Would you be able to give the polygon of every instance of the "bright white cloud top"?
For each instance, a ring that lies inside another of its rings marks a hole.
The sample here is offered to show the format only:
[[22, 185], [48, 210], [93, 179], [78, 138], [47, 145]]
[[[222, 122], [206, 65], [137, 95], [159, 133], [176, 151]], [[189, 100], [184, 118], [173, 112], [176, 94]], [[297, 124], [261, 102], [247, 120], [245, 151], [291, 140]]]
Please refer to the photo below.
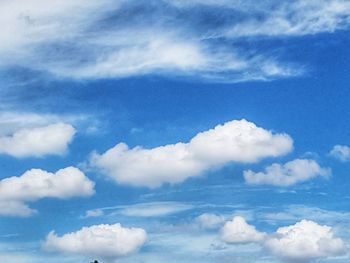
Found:
[[187, 143], [180, 142], [175, 144], [171, 144], [150, 149], [145, 149], [139, 146], [131, 149], [124, 143], [118, 144], [101, 155], [95, 154], [92, 158], [92, 164], [98, 168], [104, 173], [119, 183], [136, 186], [158, 187], [165, 183], [173, 184], [182, 182], [188, 178], [197, 176], [208, 170], [219, 167], [231, 162], [236, 162], [251, 163], [256, 162], [265, 157], [274, 157], [283, 155], [291, 151], [293, 142], [291, 138], [286, 134], [275, 134], [262, 128], [258, 127], [253, 123], [245, 120], [231, 121], [217, 126], [213, 129], [199, 133], [195, 136]]
[[43, 248], [48, 251], [56, 251], [71, 254], [76, 254], [86, 256], [91, 256], [110, 260], [114, 260], [120, 257], [125, 256], [136, 251], [143, 246], [147, 239], [146, 231], [140, 228], [126, 228], [118, 224], [111, 225], [103, 224], [101, 225], [95, 225], [88, 227], [83, 227], [80, 231], [65, 234], [62, 236], [58, 236], [52, 231], [47, 235]]
[[302, 182], [309, 180], [318, 176], [327, 177], [331, 174], [331, 170], [328, 168], [322, 168], [316, 161], [307, 159], [296, 159], [282, 165], [276, 163], [269, 166], [265, 168], [265, 172], [254, 172], [250, 170], [244, 171], [244, 177], [247, 184], [258, 185], [265, 185], [286, 186], [290, 186]]
[[343, 240], [335, 236], [331, 226], [320, 225], [313, 221], [306, 220], [302, 220], [293, 225], [278, 228], [276, 232], [269, 234], [257, 231], [255, 227], [247, 223], [243, 217], [237, 216], [231, 221], [227, 221], [220, 232], [221, 239], [226, 243], [235, 245], [251, 243], [258, 243], [274, 256], [288, 262], [300, 262], [304, 263], [319, 259], [325, 259], [330, 257], [341, 256], [345, 254], [346, 250], [346, 246]]
[[236, 244], [259, 243], [263, 241], [266, 235], [266, 233], [261, 232], [257, 231], [255, 227], [251, 225], [248, 224], [243, 217], [239, 216], [235, 216], [232, 220], [233, 221], [227, 221], [221, 230], [221, 239], [227, 243]]
[[0, 137], [0, 153], [10, 155], [16, 157], [31, 157], [29, 156], [40, 157], [46, 155], [61, 155], [65, 153], [70, 142], [71, 142], [76, 131], [72, 125], [63, 123], [57, 123], [42, 127], [30, 128], [25, 128], [17, 131], [11, 135]]
[[339, 238], [335, 237], [331, 227], [320, 225], [312, 221], [302, 220], [294, 225], [278, 228], [275, 234], [268, 239], [265, 243], [265, 247], [278, 257], [293, 262], [309, 262], [313, 260], [325, 258], [333, 256], [339, 256], [345, 254], [345, 243]]
[[335, 158], [343, 162], [345, 162], [350, 161], [350, 147], [349, 147], [345, 145], [335, 145], [330, 152], [330, 155]]
[[32, 202], [44, 198], [51, 198], [68, 199], [72, 197], [79, 197], [90, 196], [94, 194], [94, 183], [87, 178], [80, 170], [74, 167], [69, 167], [59, 170], [55, 173], [51, 173], [40, 169], [33, 169], [26, 172], [22, 175], [18, 177], [17, 176], [6, 178], [0, 181], [0, 215], [19, 216], [29, 216], [36, 212], [27, 205], [28, 202]]

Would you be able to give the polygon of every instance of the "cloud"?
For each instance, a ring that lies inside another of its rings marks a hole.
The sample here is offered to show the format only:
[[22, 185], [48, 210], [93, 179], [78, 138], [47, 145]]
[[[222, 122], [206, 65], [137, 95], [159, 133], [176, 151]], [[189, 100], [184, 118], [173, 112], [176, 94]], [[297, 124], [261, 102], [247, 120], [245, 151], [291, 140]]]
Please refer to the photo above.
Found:
[[223, 216], [209, 213], [204, 213], [197, 217], [196, 217], [195, 221], [201, 228], [206, 229], [214, 229], [220, 226], [224, 221], [225, 220]]
[[298, 0], [290, 2], [275, 1], [271, 0], [258, 2], [254, 1], [234, 2], [225, 0], [217, 1], [194, 0], [188, 1], [168, 0], [175, 5], [184, 8], [192, 8], [198, 5], [230, 9], [240, 13], [245, 16], [240, 20], [235, 20], [230, 23], [225, 24], [222, 30], [219, 29], [217, 34], [221, 34], [227, 37], [235, 38], [245, 36], [255, 37], [260, 36], [276, 37], [281, 36], [298, 36], [309, 35], [326, 32], [331, 33], [337, 30], [341, 30], [348, 29], [350, 24], [350, 3], [346, 0], [310, 0], [308, 1]]
[[117, 183], [135, 186], [159, 187], [163, 184], [168, 183], [173, 184], [182, 182], [190, 177], [198, 176], [203, 173], [211, 169], [219, 167], [231, 162], [253, 163], [258, 161], [263, 158], [280, 156], [289, 152], [292, 148], [292, 139], [286, 134], [275, 134], [262, 128], [258, 127], [253, 123], [245, 120], [232, 121], [219, 125], [212, 129], [197, 134], [187, 143], [180, 142], [175, 144], [171, 144], [150, 149], [145, 149], [140, 146], [131, 149], [124, 143], [118, 144], [101, 155], [95, 153], [91, 159], [91, 164], [99, 169], [110, 178], [114, 179]]
[[292, 3], [285, 3], [281, 4], [265, 17], [262, 22], [257, 19], [253, 19], [234, 27], [230, 30], [230, 34], [245, 36], [257, 36], [261, 35], [274, 36], [296, 36], [321, 33], [322, 32], [333, 32], [340, 29], [347, 29], [350, 21], [350, 6], [349, 2], [342, 0], [325, 0], [321, 1], [315, 0], [309, 1], [295, 1]]
[[104, 215], [104, 211], [101, 209], [92, 209], [94, 210], [90, 210], [86, 211], [85, 216], [83, 216], [83, 218], [98, 217], [102, 216]]
[[332, 149], [329, 154], [333, 157], [343, 162], [345, 162], [350, 161], [350, 147], [349, 147], [345, 145], [335, 145]]
[[325, 258], [333, 256], [338, 256], [345, 253], [345, 243], [339, 238], [335, 237], [331, 227], [320, 225], [312, 221], [302, 220], [294, 225], [278, 228], [275, 234], [265, 241], [265, 247], [274, 255], [288, 261], [295, 262], [309, 262], [313, 260]]
[[345, 254], [346, 250], [346, 246], [342, 239], [335, 236], [332, 227], [325, 225], [320, 225], [316, 222], [303, 219], [295, 224], [279, 228], [274, 232], [269, 234], [257, 231], [255, 227], [247, 223], [243, 217], [235, 216], [232, 221], [228, 221], [221, 230], [220, 233], [221, 239], [227, 243], [234, 244], [258, 243], [272, 255], [284, 261], [291, 262], [300, 262], [304, 263], [319, 259], [325, 259], [329, 257], [341, 256]]
[[141, 203], [124, 206], [116, 206], [99, 208], [91, 210], [86, 211], [84, 218], [89, 217], [94, 217], [103, 215], [107, 214], [108, 215], [121, 215], [131, 217], [160, 217], [185, 211], [192, 209], [193, 205], [183, 203], [179, 202], [174, 202], [168, 201], [166, 202], [157, 202]]
[[95, 120], [96, 116], [84, 114], [63, 114], [61, 115], [23, 111], [4, 111], [0, 110], [0, 137], [6, 136], [10, 136], [19, 131], [25, 129], [32, 129], [40, 127], [44, 127], [55, 124], [62, 123], [69, 123], [80, 131], [84, 131], [89, 132], [89, 130], [94, 129], [99, 122]]
[[307, 159], [296, 159], [282, 165], [276, 163], [269, 166], [265, 168], [265, 172], [259, 172], [257, 173], [250, 170], [244, 171], [244, 177], [247, 184], [256, 185], [272, 185], [285, 187], [309, 180], [318, 176], [328, 177], [331, 172], [329, 168], [324, 168], [320, 167], [316, 161]]
[[103, 224], [83, 228], [76, 232], [68, 233], [58, 237], [53, 231], [48, 234], [42, 248], [48, 251], [56, 251], [71, 254], [76, 254], [84, 256], [91, 256], [105, 259], [114, 260], [118, 258], [129, 254], [136, 251], [146, 242], [147, 236], [145, 230], [138, 228], [125, 228], [118, 224], [111, 225]]
[[298, 221], [304, 219], [321, 222], [327, 224], [337, 224], [338, 228], [340, 225], [347, 224], [350, 214], [349, 212], [337, 211], [326, 210], [316, 207], [312, 207], [301, 205], [290, 205], [281, 212], [259, 213], [259, 217], [265, 220], [274, 224], [283, 221]]
[[221, 233], [221, 239], [227, 243], [235, 244], [258, 243], [263, 241], [266, 235], [265, 233], [257, 231], [255, 227], [251, 225], [247, 224], [247, 223], [243, 217], [239, 216], [235, 216], [232, 221], [227, 221], [220, 231]]
[[193, 206], [191, 205], [181, 203], [177, 202], [153, 202], [151, 203], [144, 203], [128, 206], [127, 207], [120, 210], [119, 213], [126, 216], [139, 217], [151, 217], [164, 216], [168, 215], [185, 211], [193, 208]]
[[75, 128], [69, 124], [62, 123], [58, 123], [42, 127], [22, 129], [9, 136], [4, 136], [0, 137], [0, 153], [10, 155], [16, 157], [31, 157], [29, 156], [40, 157], [51, 154], [60, 155], [66, 152], [68, 145], [72, 140], [75, 133]]
[[94, 183], [87, 178], [79, 169], [73, 167], [69, 167], [59, 170], [55, 173], [51, 173], [38, 169], [33, 169], [26, 172], [22, 175], [18, 177], [14, 176], [0, 180], [0, 215], [19, 216], [29, 216], [37, 212], [36, 211], [28, 207], [27, 203], [35, 201], [44, 198], [53, 198], [66, 199], [78, 196], [91, 196], [94, 192]]
[[[245, 25], [245, 21], [235, 21], [234, 25], [227, 24], [242, 11], [239, 3], [233, 8], [222, 10], [220, 6], [211, 6], [213, 12], [204, 12], [202, 3], [193, 3], [189, 6], [176, 4], [166, 1], [137, 1], [109, 0], [87, 3], [81, 0], [70, 2], [59, 0], [49, 1], [33, 0], [29, 3], [23, 3], [19, 0], [9, 2], [0, 2], [0, 23], [8, 25], [0, 34], [0, 67], [7, 68], [15, 67], [28, 68], [32, 70], [47, 72], [58, 77], [81, 79], [116, 78], [138, 75], [150, 74], [192, 77], [215, 81], [227, 81], [232, 82], [252, 80], [264, 80], [301, 75], [304, 71], [301, 67], [288, 62], [282, 62], [273, 55], [261, 53], [255, 50], [243, 50], [230, 42], [233, 34], [217, 34], [228, 27]], [[247, 16], [253, 19], [261, 14], [246, 12]], [[206, 31], [198, 22], [207, 21]], [[214, 17], [219, 23], [210, 23]], [[270, 7], [266, 6], [265, 12], [270, 12]]]

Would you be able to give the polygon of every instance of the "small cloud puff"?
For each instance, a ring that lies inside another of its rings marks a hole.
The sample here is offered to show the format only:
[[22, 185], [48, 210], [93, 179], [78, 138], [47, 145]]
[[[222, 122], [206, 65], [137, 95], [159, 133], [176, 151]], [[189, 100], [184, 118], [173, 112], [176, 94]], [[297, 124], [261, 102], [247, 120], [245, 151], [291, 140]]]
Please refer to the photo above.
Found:
[[232, 221], [227, 221], [221, 230], [221, 239], [227, 243], [235, 244], [258, 243], [263, 241], [266, 235], [266, 233], [261, 232], [257, 231], [255, 227], [251, 225], [248, 224], [243, 217], [239, 216], [235, 216]]
[[217, 228], [223, 223], [225, 219], [223, 216], [210, 213], [204, 213], [197, 217], [196, 217], [195, 221], [199, 226], [200, 228], [207, 229], [213, 229]]
[[276, 163], [269, 166], [265, 168], [265, 172], [254, 172], [250, 170], [243, 171], [244, 176], [246, 184], [257, 185], [272, 185], [284, 187], [293, 185], [302, 182], [304, 182], [318, 176], [328, 177], [331, 173], [331, 170], [328, 168], [322, 168], [316, 161], [307, 159], [296, 159], [282, 165]]
[[98, 217], [102, 216], [104, 215], [104, 211], [101, 209], [94, 209], [90, 210], [87, 210], [84, 216], [83, 217], [83, 218]]
[[71, 142], [76, 131], [74, 127], [69, 124], [61, 123], [55, 123], [44, 127], [26, 128], [19, 130], [9, 136], [4, 136], [0, 137], [0, 154], [5, 154], [17, 157], [41, 157], [45, 155], [61, 155], [65, 153], [70, 142]]
[[345, 162], [350, 161], [350, 147], [349, 147], [345, 145], [335, 145], [332, 149], [329, 154], [336, 159], [341, 160], [339, 161]]
[[54, 251], [85, 256], [97, 257], [108, 260], [115, 260], [120, 257], [125, 256], [138, 250], [146, 242], [147, 236], [146, 231], [140, 228], [127, 228], [123, 227], [119, 224], [107, 225], [109, 224], [103, 224], [101, 225], [95, 225], [88, 227], [84, 227], [76, 232], [69, 233], [59, 236], [53, 231], [48, 234], [43, 245], [44, 250], [49, 251]]

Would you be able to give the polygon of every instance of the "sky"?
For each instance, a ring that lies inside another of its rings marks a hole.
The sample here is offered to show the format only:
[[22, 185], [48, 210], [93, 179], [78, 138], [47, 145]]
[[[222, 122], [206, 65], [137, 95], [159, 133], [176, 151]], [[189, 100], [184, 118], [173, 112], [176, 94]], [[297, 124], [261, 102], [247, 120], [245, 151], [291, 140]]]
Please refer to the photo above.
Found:
[[0, 261], [11, 263], [82, 263], [97, 260], [103, 263], [156, 263], [161, 262], [216, 263], [343, 263], [349, 261], [350, 253], [350, 131], [350, 50], [350, 2], [346, 0], [231, 0], [102, 0], [98, 1], [34, 0], [0, 1], [0, 192]]

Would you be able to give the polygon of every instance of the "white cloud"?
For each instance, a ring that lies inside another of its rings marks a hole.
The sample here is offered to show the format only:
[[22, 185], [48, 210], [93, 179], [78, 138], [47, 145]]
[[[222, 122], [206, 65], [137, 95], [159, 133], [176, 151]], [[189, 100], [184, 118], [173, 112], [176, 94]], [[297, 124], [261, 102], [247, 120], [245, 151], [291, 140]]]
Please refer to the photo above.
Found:
[[150, 203], [144, 203], [128, 206], [127, 207], [120, 210], [119, 213], [123, 215], [137, 217], [149, 217], [164, 216], [188, 210], [193, 208], [193, 206], [188, 204], [185, 204], [177, 202], [154, 202]]
[[[280, 36], [300, 36], [327, 32], [331, 33], [337, 30], [348, 29], [350, 24], [350, 3], [346, 0], [307, 0], [309, 1], [298, 0], [290, 2], [262, 1], [258, 2], [254, 1], [246, 1], [243, 3], [238, 3], [230, 1], [209, 1], [193, 0], [186, 3], [207, 4], [214, 6], [222, 6], [243, 12], [247, 14], [247, 18], [234, 24], [227, 30], [222, 30], [222, 34], [228, 37], [236, 38], [243, 36], [267, 36], [271, 37]], [[183, 1], [174, 1], [178, 3]]]
[[227, 221], [221, 230], [221, 239], [227, 243], [238, 244], [254, 243], [258, 243], [263, 241], [266, 235], [265, 233], [257, 231], [255, 227], [251, 225], [247, 224], [247, 223], [243, 217], [239, 216], [235, 216], [232, 221]]
[[[8, 25], [0, 33], [0, 65], [7, 66], [19, 66], [49, 72], [61, 77], [78, 78], [116, 78], [144, 74], [170, 74], [185, 76], [194, 76], [217, 81], [267, 80], [276, 78], [293, 76], [302, 74], [303, 70], [288, 63], [281, 63], [275, 58], [263, 54], [252, 56], [252, 52], [244, 53], [233, 45], [219, 45], [217, 40], [210, 41], [206, 34], [197, 28], [196, 18], [183, 20], [176, 13], [181, 14], [186, 18], [189, 11], [178, 5], [171, 6], [166, 3], [153, 4], [151, 9], [145, 9], [145, 3], [141, 1], [105, 0], [86, 3], [82, 0], [71, 2], [60, 0], [49, 1], [35, 0], [25, 3], [19, 0], [8, 2], [0, 1], [0, 23]], [[143, 25], [138, 24], [135, 9], [140, 10], [144, 9], [142, 16]], [[172, 9], [169, 13], [161, 9]], [[200, 8], [200, 5], [195, 5], [191, 8]], [[215, 33], [223, 29], [216, 28]], [[169, 19], [175, 23], [169, 24]], [[191, 12], [192, 16], [198, 12]], [[118, 21], [113, 21], [112, 16]]]
[[330, 152], [330, 155], [335, 158], [343, 162], [345, 162], [350, 161], [350, 147], [349, 147], [345, 145], [335, 145]]
[[[84, 114], [67, 114], [59, 115], [53, 114], [23, 111], [4, 111], [0, 110], [0, 137], [6, 136], [10, 136], [19, 131], [25, 129], [31, 129], [35, 128], [48, 126], [53, 124], [64, 123], [68, 123], [77, 128], [79, 131], [93, 129], [98, 125], [98, 121], [95, 120], [96, 116]], [[93, 125], [91, 128], [91, 124]]]
[[124, 228], [119, 224], [109, 225], [103, 224], [105, 225], [96, 225], [88, 227], [83, 227], [80, 231], [65, 234], [62, 236], [58, 236], [53, 232], [49, 233], [44, 243], [43, 248], [48, 251], [56, 251], [71, 254], [76, 254], [84, 256], [91, 256], [106, 259], [114, 260], [118, 258], [129, 254], [136, 251], [146, 242], [147, 236], [146, 232], [140, 228]]
[[86, 211], [85, 216], [83, 216], [83, 218], [98, 217], [102, 216], [104, 215], [104, 211], [101, 209], [94, 209]]
[[131, 149], [124, 143], [118, 144], [101, 155], [95, 153], [91, 160], [92, 165], [100, 169], [104, 173], [119, 183], [136, 186], [158, 187], [165, 183], [173, 184], [182, 182], [188, 178], [200, 175], [202, 173], [211, 169], [219, 167], [231, 162], [236, 162], [251, 163], [256, 162], [263, 158], [280, 156], [289, 152], [292, 148], [292, 140], [287, 134], [275, 134], [262, 128], [258, 127], [253, 123], [243, 120], [238, 121], [231, 121], [217, 126], [213, 129], [199, 133], [195, 136], [187, 143], [180, 142], [175, 144], [171, 144], [150, 149], [145, 149], [139, 146]]
[[32, 156], [39, 157], [50, 154], [62, 155], [67, 149], [68, 145], [71, 141], [76, 131], [74, 127], [69, 124], [61, 123], [57, 123], [42, 127], [30, 128], [25, 128], [17, 131], [11, 135], [5, 136], [0, 137], [0, 153], [9, 155], [17, 157], [27, 157]]
[[294, 225], [278, 228], [275, 234], [265, 241], [265, 246], [273, 255], [292, 262], [309, 262], [313, 260], [330, 257], [331, 256], [338, 256], [345, 253], [345, 243], [339, 238], [335, 237], [331, 227], [320, 225], [312, 221], [302, 220]]
[[26, 172], [22, 175], [18, 177], [11, 177], [0, 180], [0, 215], [21, 216], [29, 216], [36, 212], [36, 211], [28, 207], [27, 203], [35, 201], [44, 198], [53, 198], [66, 199], [77, 196], [89, 196], [94, 194], [94, 183], [87, 178], [79, 169], [72, 167], [68, 167], [58, 171], [55, 173], [51, 173], [38, 169], [33, 169]]
[[243, 217], [237, 216], [232, 221], [228, 221], [221, 230], [220, 233], [221, 239], [227, 243], [236, 244], [240, 244], [255, 243], [259, 244], [271, 254], [284, 261], [291, 262], [302, 262], [304, 263], [319, 259], [325, 259], [331, 257], [335, 257], [344, 255], [346, 251], [346, 246], [343, 240], [335, 236], [332, 227], [325, 225], [320, 225], [313, 221], [306, 220], [304, 219], [293, 225], [278, 228], [274, 233], [269, 234], [257, 231], [255, 227], [248, 224]]
[[265, 172], [259, 172], [257, 173], [250, 170], [244, 171], [244, 176], [246, 183], [250, 184], [261, 185], [265, 185], [288, 186], [293, 185], [302, 182], [304, 182], [318, 176], [328, 177], [331, 173], [329, 168], [324, 168], [320, 167], [316, 161], [307, 159], [296, 159], [282, 165], [276, 163], [269, 166], [265, 168]]
[[201, 228], [206, 229], [214, 229], [220, 226], [224, 221], [225, 220], [223, 216], [209, 213], [204, 213], [197, 217], [196, 217], [195, 221]]
[[131, 217], [159, 217], [177, 213], [192, 209], [193, 205], [183, 203], [179, 202], [174, 202], [169, 201], [165, 202], [158, 202], [140, 203], [131, 205], [123, 206], [115, 206], [99, 208], [91, 210], [86, 211], [84, 218], [88, 217], [92, 217], [104, 215], [121, 215]]
[[315, 221], [327, 224], [337, 224], [338, 227], [341, 224], [347, 223], [350, 216], [350, 212], [336, 211], [326, 210], [316, 207], [312, 207], [301, 205], [289, 205], [287, 208], [280, 212], [259, 213], [259, 217], [265, 220], [274, 224], [283, 221], [298, 221], [304, 219]]

